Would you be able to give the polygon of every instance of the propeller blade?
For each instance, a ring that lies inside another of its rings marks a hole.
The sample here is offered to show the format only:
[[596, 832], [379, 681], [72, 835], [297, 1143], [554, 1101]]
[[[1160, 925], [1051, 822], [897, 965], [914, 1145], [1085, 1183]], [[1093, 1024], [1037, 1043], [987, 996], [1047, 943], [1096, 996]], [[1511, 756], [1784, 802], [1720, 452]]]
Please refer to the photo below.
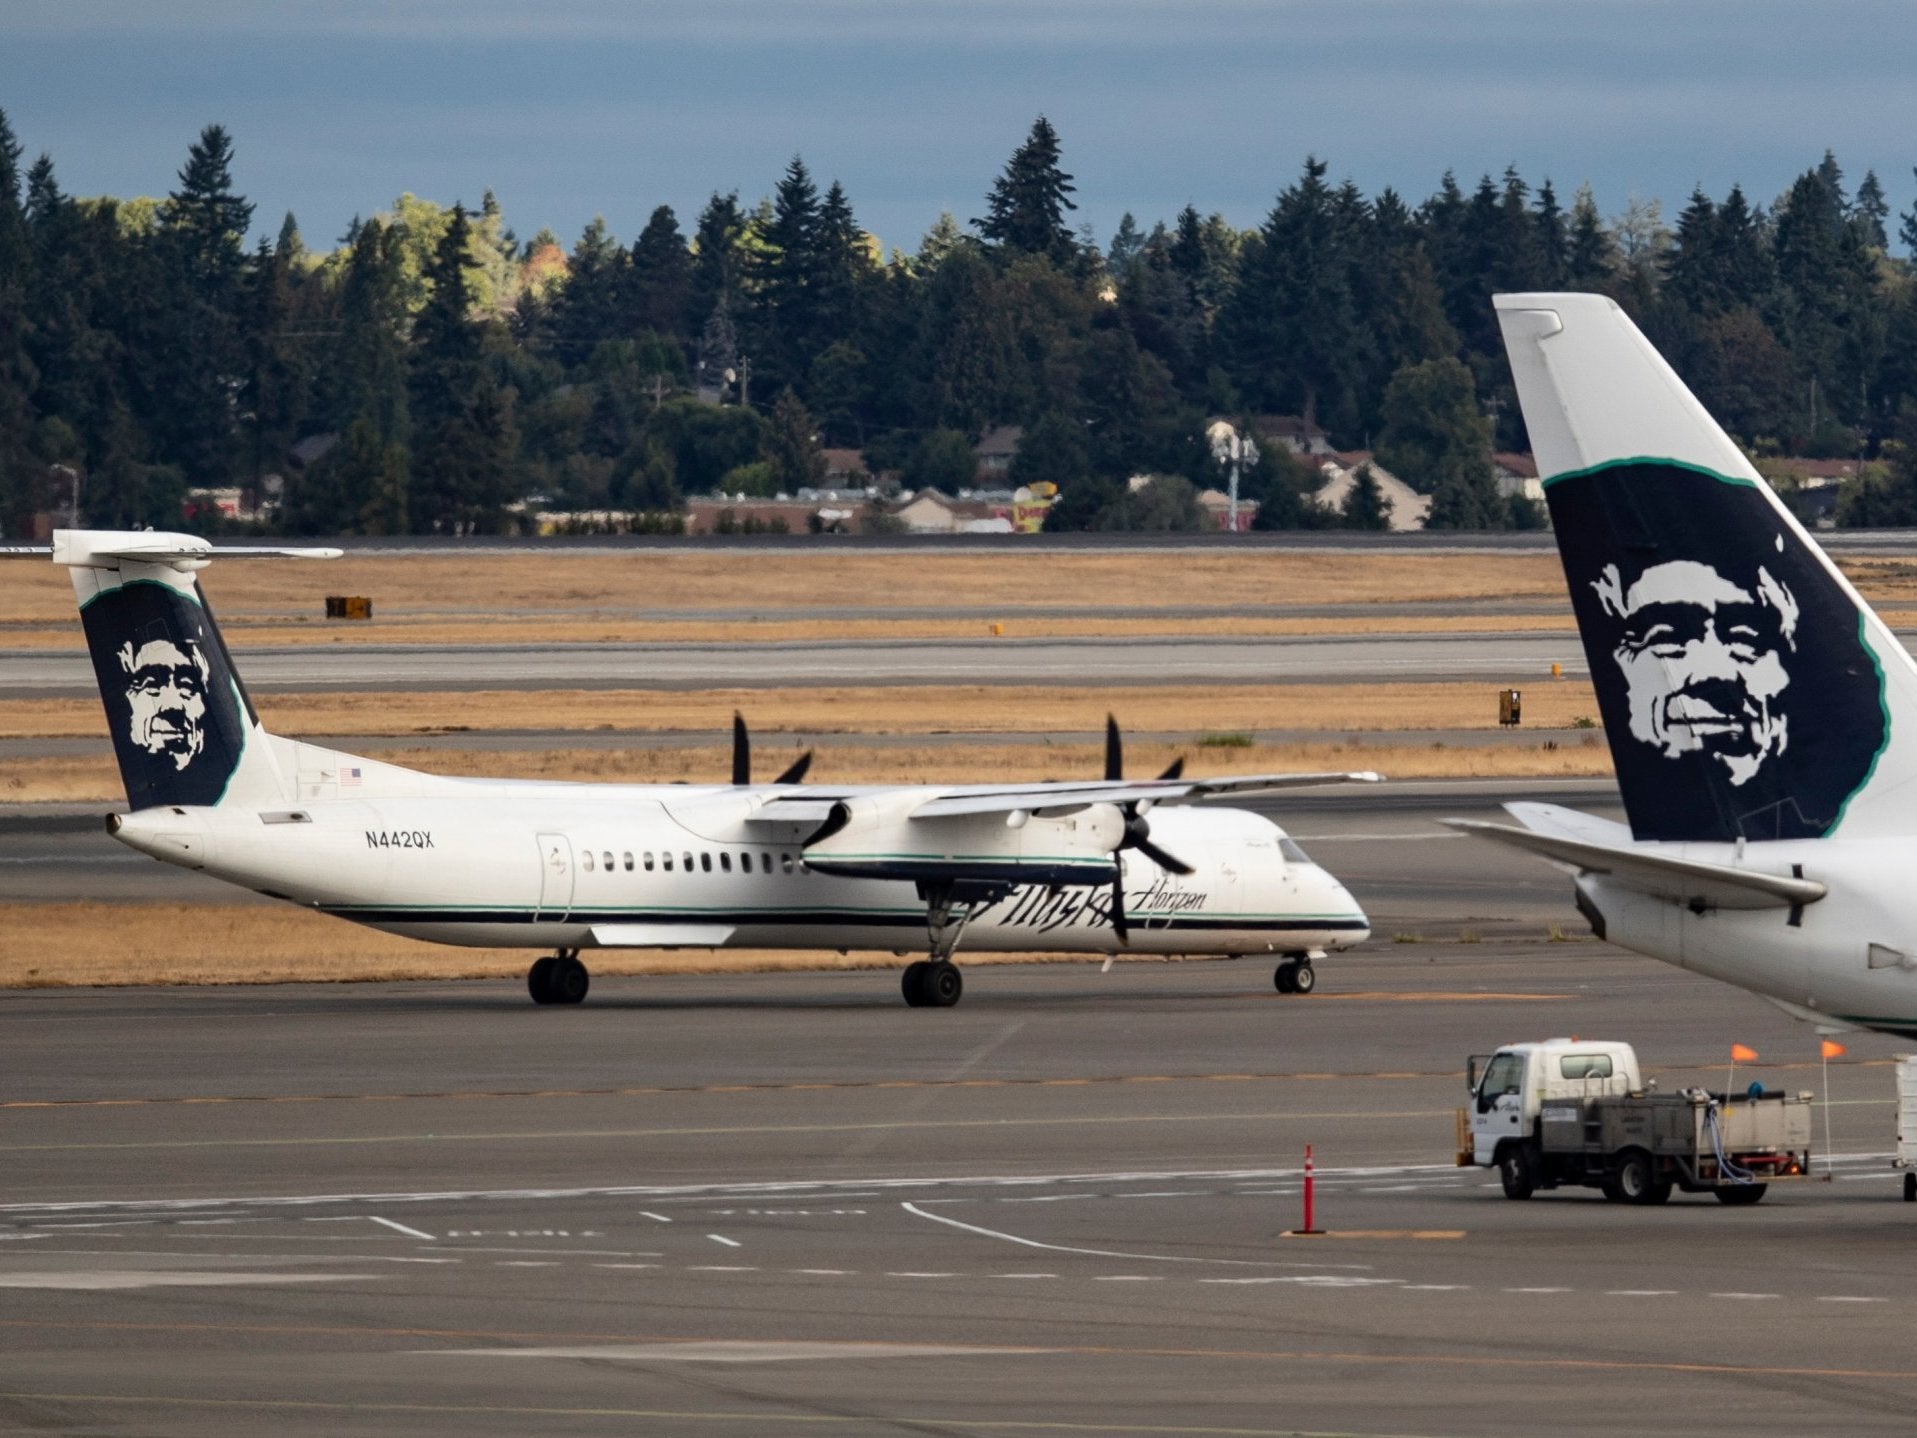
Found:
[[774, 782], [778, 784], [800, 784], [808, 771], [813, 758], [813, 751], [807, 750], [799, 758], [780, 774]]
[[1185, 761], [1182, 755], [1175, 759], [1159, 777], [1161, 781], [1172, 781], [1181, 778]]
[[1108, 781], [1117, 781], [1123, 779], [1123, 750], [1121, 733], [1116, 717], [1108, 713], [1105, 740], [1105, 763], [1104, 778]]
[[1129, 924], [1124, 901], [1124, 878], [1121, 863], [1113, 880], [1110, 903], [1110, 919], [1115, 936], [1121, 944], [1129, 944]]
[[1182, 876], [1190, 875], [1195, 872], [1194, 868], [1153, 843], [1147, 838], [1140, 837], [1133, 840], [1129, 845], [1168, 872]]
[[733, 719], [732, 742], [732, 784], [742, 786], [750, 784], [751, 765], [750, 740], [746, 724], [741, 713], [736, 710]]

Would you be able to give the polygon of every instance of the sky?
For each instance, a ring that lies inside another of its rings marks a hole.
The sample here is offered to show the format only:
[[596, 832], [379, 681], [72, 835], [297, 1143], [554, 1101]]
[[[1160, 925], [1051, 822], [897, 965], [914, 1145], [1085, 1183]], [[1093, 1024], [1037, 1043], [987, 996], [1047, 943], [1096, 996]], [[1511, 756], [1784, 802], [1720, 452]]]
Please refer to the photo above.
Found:
[[292, 210], [310, 246], [324, 246], [403, 192], [475, 206], [490, 187], [522, 240], [548, 226], [569, 245], [596, 214], [629, 243], [657, 204], [671, 204], [686, 230], [715, 189], [755, 203], [799, 154], [821, 184], [840, 179], [862, 225], [890, 247], [912, 249], [944, 210], [967, 222], [1039, 113], [1057, 128], [1084, 222], [1103, 244], [1128, 210], [1146, 227], [1190, 204], [1245, 228], [1259, 222], [1311, 153], [1370, 195], [1390, 185], [1415, 204], [1451, 169], [1467, 187], [1512, 165], [1534, 186], [1548, 176], [1564, 199], [1587, 180], [1607, 217], [1636, 197], [1660, 199], [1671, 221], [1695, 186], [1720, 199], [1735, 182], [1766, 203], [1832, 149], [1852, 186], [1874, 168], [1897, 215], [1917, 204], [1917, 3], [1907, 0], [1011, 0], [5, 0], [0, 5], [0, 102], [29, 158], [49, 152], [67, 194], [164, 195], [203, 125], [224, 124], [237, 147], [233, 178], [268, 236]]

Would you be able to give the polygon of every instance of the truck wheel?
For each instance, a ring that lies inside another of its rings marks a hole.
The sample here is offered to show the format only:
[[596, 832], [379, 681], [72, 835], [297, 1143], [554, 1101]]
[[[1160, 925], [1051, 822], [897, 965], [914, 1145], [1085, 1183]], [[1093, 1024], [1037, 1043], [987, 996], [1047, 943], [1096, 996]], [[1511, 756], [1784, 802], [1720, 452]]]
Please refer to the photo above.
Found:
[[1532, 1196], [1536, 1187], [1536, 1179], [1528, 1151], [1522, 1147], [1513, 1146], [1506, 1149], [1497, 1161], [1504, 1197], [1513, 1200], [1525, 1200]]
[[1665, 1201], [1670, 1196], [1670, 1184], [1658, 1182], [1652, 1157], [1643, 1150], [1633, 1149], [1624, 1152], [1620, 1157], [1613, 1181], [1623, 1201], [1638, 1205], [1653, 1205]]
[[1713, 1192], [1719, 1202], [1728, 1206], [1747, 1206], [1760, 1202], [1766, 1191], [1767, 1185], [1754, 1183], [1715, 1188]]
[[1903, 1189], [1903, 1197], [1905, 1202], [1917, 1202], [1917, 1172], [1908, 1172], [1904, 1174]]

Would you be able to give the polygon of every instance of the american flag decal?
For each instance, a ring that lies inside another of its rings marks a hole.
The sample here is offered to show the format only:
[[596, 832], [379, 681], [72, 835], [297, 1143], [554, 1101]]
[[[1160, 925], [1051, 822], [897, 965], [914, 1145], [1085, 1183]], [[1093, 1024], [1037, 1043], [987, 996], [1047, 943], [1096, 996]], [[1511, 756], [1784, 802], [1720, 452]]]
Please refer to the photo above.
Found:
[[341, 767], [339, 781], [344, 786], [357, 785], [361, 782], [362, 772], [359, 766]]

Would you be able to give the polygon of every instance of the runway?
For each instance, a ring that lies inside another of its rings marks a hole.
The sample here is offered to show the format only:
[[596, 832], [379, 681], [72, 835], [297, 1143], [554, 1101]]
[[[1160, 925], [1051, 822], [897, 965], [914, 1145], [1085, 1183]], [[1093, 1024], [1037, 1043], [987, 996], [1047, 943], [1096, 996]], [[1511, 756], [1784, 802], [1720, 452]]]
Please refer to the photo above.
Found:
[[[1889, 1071], [1855, 1065], [1833, 1070], [1839, 1181], [1782, 1187], [1748, 1212], [1683, 1197], [1658, 1210], [1621, 1209], [1575, 1192], [1508, 1204], [1485, 1173], [1448, 1166], [1463, 1054], [1548, 1030], [1629, 1036], [1667, 1082], [1703, 1082], [1733, 1038], [1798, 1068], [1760, 1070], [1768, 1082], [1815, 1087], [1815, 1039], [1752, 998], [1592, 944], [1378, 945], [1328, 964], [1317, 996], [1281, 999], [1260, 964], [982, 969], [958, 1010], [907, 1011], [872, 973], [607, 980], [581, 1010], [536, 1010], [513, 984], [10, 993], [0, 1003], [0, 1164], [7, 1176], [0, 1212], [0, 1428], [174, 1433], [1353, 1433], [1610, 1432], [1644, 1424], [1747, 1433], [1905, 1432], [1917, 1382], [1906, 1339], [1917, 1305], [1902, 1275], [1916, 1217], [1881, 1158]], [[1331, 1238], [1294, 1238], [1304, 1144], [1325, 1168], [1317, 1207]]]

